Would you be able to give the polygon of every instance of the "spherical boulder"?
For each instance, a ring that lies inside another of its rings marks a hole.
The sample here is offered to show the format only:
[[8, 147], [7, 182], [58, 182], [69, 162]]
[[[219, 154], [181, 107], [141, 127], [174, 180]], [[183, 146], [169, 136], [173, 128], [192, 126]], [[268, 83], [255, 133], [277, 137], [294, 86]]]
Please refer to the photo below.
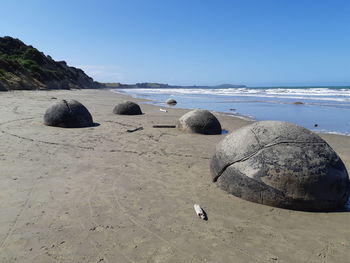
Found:
[[347, 171], [342, 161], [332, 148], [321, 138], [314, 133], [302, 127], [290, 123], [275, 121], [261, 121], [244, 127], [232, 133], [217, 145], [216, 151], [211, 162], [211, 172], [214, 182], [217, 182], [218, 186], [229, 193], [246, 200], [267, 205], [295, 210], [314, 211], [327, 211], [343, 207], [348, 199], [350, 182]]
[[197, 133], [204, 134], [208, 135], [221, 134], [222, 130], [220, 122], [217, 119], [212, 113], [207, 110], [201, 110], [197, 109], [189, 112], [183, 115], [178, 121], [177, 127], [181, 130], [193, 133]]
[[113, 110], [114, 115], [115, 114], [124, 115], [138, 115], [143, 114], [139, 105], [135, 103], [130, 101], [126, 101], [115, 106]]
[[176, 105], [177, 103], [178, 102], [174, 99], [167, 99], [166, 102], [166, 104], [171, 105]]
[[79, 102], [75, 100], [62, 100], [56, 102], [47, 109], [44, 116], [44, 124], [50, 126], [62, 127], [67, 128], [75, 128], [93, 126], [93, 121], [92, 117], [90, 113], [86, 108], [86, 107]]

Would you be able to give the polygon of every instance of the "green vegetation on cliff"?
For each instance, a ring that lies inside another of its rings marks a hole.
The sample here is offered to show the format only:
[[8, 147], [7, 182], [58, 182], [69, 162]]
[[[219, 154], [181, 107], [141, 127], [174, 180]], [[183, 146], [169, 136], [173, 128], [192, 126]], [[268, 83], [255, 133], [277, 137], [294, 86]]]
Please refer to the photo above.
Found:
[[95, 81], [81, 70], [67, 65], [65, 61], [55, 61], [50, 57], [39, 51], [35, 48], [27, 45], [18, 39], [15, 39], [11, 37], [0, 37], [0, 90], [15, 90], [24, 89], [28, 90], [41, 89], [68, 89], [75, 88], [79, 89], [88, 88], [98, 88], [105, 86]]

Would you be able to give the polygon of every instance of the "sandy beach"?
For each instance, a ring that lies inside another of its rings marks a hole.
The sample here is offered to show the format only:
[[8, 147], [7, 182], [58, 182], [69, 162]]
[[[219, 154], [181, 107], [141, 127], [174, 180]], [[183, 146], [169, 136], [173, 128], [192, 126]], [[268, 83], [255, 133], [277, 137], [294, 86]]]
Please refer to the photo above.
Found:
[[[315, 213], [286, 210], [249, 202], [227, 194], [211, 182], [209, 164], [217, 143], [227, 135], [210, 135], [186, 134], [171, 128], [153, 128], [152, 125], [173, 125], [188, 110], [167, 108], [168, 112], [159, 111], [159, 106], [141, 104], [143, 116], [120, 116], [112, 113], [113, 106], [127, 99], [137, 101], [129, 97], [106, 90], [77, 90], [73, 91], [21, 91], [0, 93], [0, 164], [0, 262], [159, 262], [348, 262], [350, 257], [350, 212]], [[87, 128], [71, 129], [48, 127], [43, 124], [43, 113], [55, 99], [76, 99], [85, 105], [93, 116], [96, 126]], [[349, 171], [350, 167], [350, 136], [322, 134], [324, 138], [340, 156]], [[224, 129], [232, 132], [249, 123], [249, 121], [220, 114], [216, 114]], [[197, 217], [193, 208], [194, 203], [200, 204], [208, 214], [208, 222]], [[144, 129], [130, 133], [126, 130], [140, 127]]]

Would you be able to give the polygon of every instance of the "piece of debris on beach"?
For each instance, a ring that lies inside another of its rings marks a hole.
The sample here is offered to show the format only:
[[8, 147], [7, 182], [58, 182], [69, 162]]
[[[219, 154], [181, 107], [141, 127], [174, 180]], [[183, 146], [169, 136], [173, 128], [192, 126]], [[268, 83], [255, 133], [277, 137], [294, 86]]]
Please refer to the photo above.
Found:
[[160, 111], [165, 112], [166, 112], [168, 111], [164, 109], [160, 109]]
[[201, 219], [206, 220], [207, 220], [207, 216], [205, 212], [198, 204], [194, 204], [194, 208], [196, 213]]
[[176, 126], [174, 125], [154, 125], [151, 127], [156, 128], [176, 128]]
[[137, 127], [139, 128], [132, 129], [128, 129], [127, 132], [131, 133], [139, 130], [143, 130], [143, 127]]

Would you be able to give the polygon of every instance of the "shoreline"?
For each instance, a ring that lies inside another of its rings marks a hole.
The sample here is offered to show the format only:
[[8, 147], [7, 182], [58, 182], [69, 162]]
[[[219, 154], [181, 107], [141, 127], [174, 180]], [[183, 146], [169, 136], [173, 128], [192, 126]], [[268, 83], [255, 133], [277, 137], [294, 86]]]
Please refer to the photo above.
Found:
[[[220, 114], [234, 117], [235, 118], [240, 118], [244, 120], [253, 122], [260, 121], [252, 117], [244, 115], [226, 112], [211, 110], [210, 111]], [[122, 92], [116, 91], [119, 89], [117, 88], [114, 89], [109, 89], [112, 93], [116, 93], [118, 94], [130, 96], [132, 98], [136, 100], [145, 101], [150, 104], [154, 106], [160, 106], [155, 103], [151, 103], [156, 101], [151, 99], [139, 98], [135, 95], [124, 93], [126, 92]], [[318, 134], [328, 134], [344, 136], [350, 137], [350, 131], [349, 133], [345, 133], [330, 131], [318, 131], [310, 130]], [[162, 107], [171, 108], [180, 109], [184, 109], [191, 110], [196, 108], [182, 108], [174, 107], [165, 104], [165, 101], [164, 103], [165, 105]], [[293, 104], [295, 103], [291, 103], [289, 104]]]
[[[156, 103], [152, 103], [156, 101], [155, 100], [142, 98], [137, 98], [137, 97], [130, 94], [125, 93], [121, 92], [114, 91], [114, 89], [110, 89], [111, 92], [114, 93], [127, 96], [133, 99], [142, 103], [142, 104], [151, 105], [157, 107], [161, 107], [173, 109], [178, 109], [190, 111], [196, 108], [188, 108], [176, 107], [169, 105], [167, 105], [164, 101], [163, 104], [165, 105], [157, 105]], [[248, 116], [241, 115], [232, 113], [216, 111], [210, 111], [217, 114], [227, 116], [244, 120], [248, 122], [254, 122], [258, 120], [256, 120]]]
[[[156, 124], [173, 124], [189, 109], [167, 108], [168, 112], [159, 111], [159, 107], [147, 104], [140, 104], [144, 115], [134, 116], [121, 116], [112, 113], [113, 107], [124, 100], [141, 101], [126, 95], [103, 90], [46, 91], [16, 91], [8, 93], [1, 93], [0, 144], [3, 150], [0, 155], [0, 262], [48, 262], [116, 262], [173, 262], [323, 262], [346, 262], [350, 255], [350, 230], [346, 227], [350, 219], [350, 212], [313, 213], [281, 209], [249, 202], [228, 194], [217, 187], [211, 180], [209, 164], [216, 145], [227, 135], [203, 135], [182, 133], [176, 129], [156, 129], [151, 127]], [[42, 120], [45, 109], [57, 99], [76, 99], [86, 106], [99, 126], [76, 129], [55, 128], [43, 125]], [[321, 134], [342, 159], [349, 171], [350, 165], [350, 136]], [[250, 122], [230, 116], [218, 114], [218, 118], [223, 128], [231, 132]], [[208, 222], [198, 218], [193, 207], [197, 203], [207, 212]], [[132, 133], [127, 133], [127, 129], [144, 128]]]

